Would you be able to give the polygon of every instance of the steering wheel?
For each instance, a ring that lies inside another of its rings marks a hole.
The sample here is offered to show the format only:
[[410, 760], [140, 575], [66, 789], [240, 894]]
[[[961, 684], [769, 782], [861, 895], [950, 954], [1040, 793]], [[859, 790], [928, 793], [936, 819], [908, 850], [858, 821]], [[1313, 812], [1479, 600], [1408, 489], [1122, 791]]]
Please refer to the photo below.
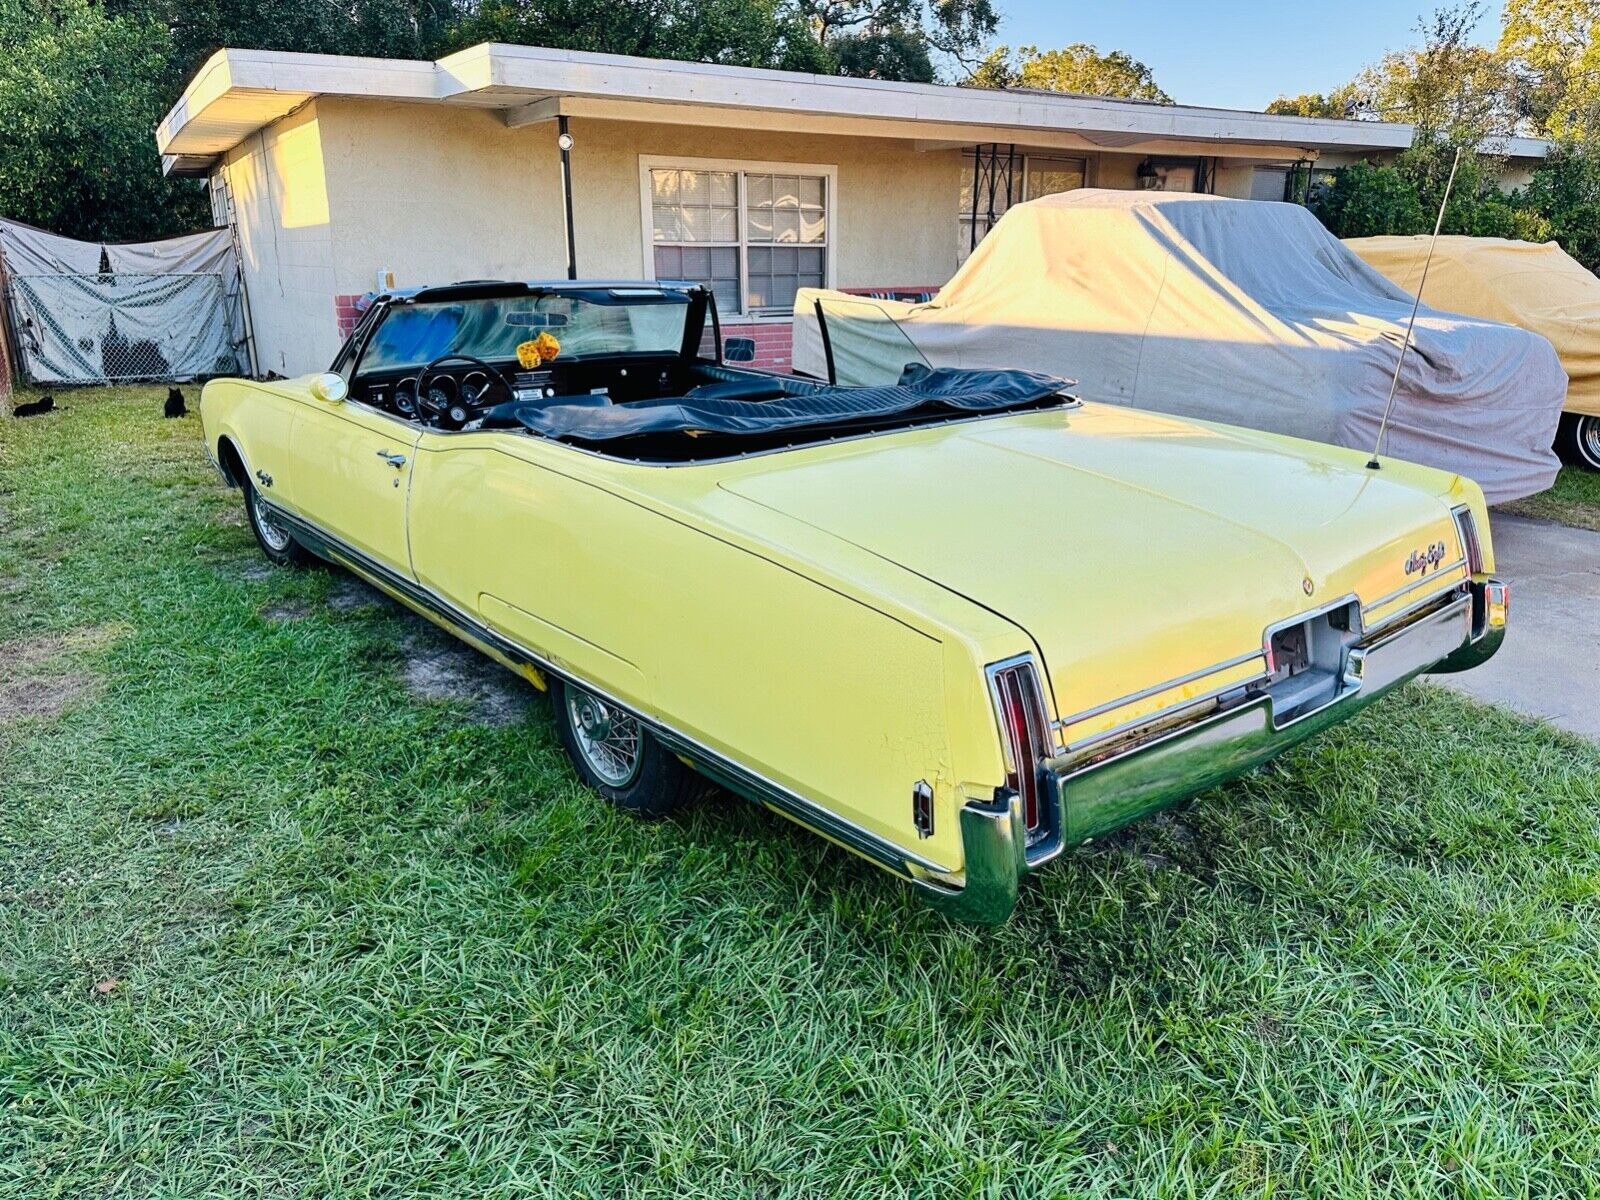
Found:
[[[474, 356], [458, 353], [447, 353], [432, 360], [417, 376], [416, 401], [420, 413], [428, 414], [443, 428], [460, 429], [473, 417], [474, 411], [487, 406], [484, 397], [492, 385], [497, 384], [506, 392], [507, 400], [515, 400], [515, 392], [498, 369]], [[461, 362], [477, 367], [484, 373], [489, 382], [470, 401], [461, 396], [459, 390], [455, 400], [441, 407], [430, 399], [427, 384], [442, 363]]]

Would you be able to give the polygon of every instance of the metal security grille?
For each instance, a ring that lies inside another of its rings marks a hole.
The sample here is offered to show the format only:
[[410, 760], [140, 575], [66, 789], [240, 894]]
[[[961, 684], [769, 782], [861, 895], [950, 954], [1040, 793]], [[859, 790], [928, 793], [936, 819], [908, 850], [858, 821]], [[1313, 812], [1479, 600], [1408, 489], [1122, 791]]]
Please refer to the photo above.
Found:
[[242, 372], [241, 351], [232, 331], [237, 328], [228, 279], [219, 273], [124, 273], [11, 275], [6, 283], [20, 374], [35, 384], [85, 384], [184, 379]]

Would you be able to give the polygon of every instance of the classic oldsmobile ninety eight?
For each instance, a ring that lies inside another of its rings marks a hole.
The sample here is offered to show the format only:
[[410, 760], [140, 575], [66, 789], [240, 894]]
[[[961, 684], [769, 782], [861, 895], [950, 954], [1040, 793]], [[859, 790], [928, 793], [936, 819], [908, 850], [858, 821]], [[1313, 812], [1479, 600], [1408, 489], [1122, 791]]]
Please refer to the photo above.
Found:
[[1000, 921], [1014, 909], [1021, 878], [1071, 848], [1258, 765], [1420, 673], [1462, 670], [1491, 656], [1505, 633], [1507, 589], [1495, 579], [1483, 495], [1472, 481], [1393, 460], [1367, 471], [1363, 452], [1073, 399], [1062, 381], [1021, 372], [933, 370], [915, 362], [887, 386], [844, 388], [724, 364], [713, 296], [691, 285], [473, 283], [379, 296], [326, 374], [279, 382], [213, 381], [201, 401], [207, 447], [225, 478], [240, 490], [259, 546], [278, 565], [323, 558], [346, 567], [549, 692], [560, 737], [583, 781], [611, 802], [644, 815], [663, 814], [710, 780], [770, 807], [908, 881], [936, 905], [972, 920]]

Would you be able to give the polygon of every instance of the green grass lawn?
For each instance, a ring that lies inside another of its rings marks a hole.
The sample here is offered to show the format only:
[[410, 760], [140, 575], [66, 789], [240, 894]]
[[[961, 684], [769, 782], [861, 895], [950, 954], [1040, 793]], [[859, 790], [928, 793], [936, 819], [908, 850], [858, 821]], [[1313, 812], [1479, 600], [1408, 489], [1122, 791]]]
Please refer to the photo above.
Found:
[[197, 419], [162, 421], [159, 389], [66, 393], [62, 414], [0, 424], [0, 1197], [516, 1197], [1593, 1196], [1600, 1163], [1600, 748], [1418, 685], [1248, 779], [1056, 864], [1027, 888], [1015, 919], [997, 932], [958, 926], [923, 908], [906, 886], [751, 805], [723, 797], [667, 823], [638, 823], [608, 810], [578, 786], [560, 755], [543, 702], [423, 699], [407, 687], [427, 626], [388, 605], [366, 605], [336, 571], [262, 571], [239, 508], [203, 460]]
[[1497, 506], [1496, 511], [1558, 522], [1593, 530], [1600, 530], [1600, 473], [1565, 464], [1561, 469], [1553, 486], [1543, 493]]

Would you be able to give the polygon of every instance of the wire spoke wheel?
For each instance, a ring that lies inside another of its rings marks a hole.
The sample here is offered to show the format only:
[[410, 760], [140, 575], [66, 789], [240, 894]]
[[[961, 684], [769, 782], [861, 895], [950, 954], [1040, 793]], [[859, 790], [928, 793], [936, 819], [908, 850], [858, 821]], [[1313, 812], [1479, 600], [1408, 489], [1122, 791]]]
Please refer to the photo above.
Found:
[[252, 489], [250, 501], [257, 528], [263, 541], [275, 552], [280, 553], [287, 551], [292, 542], [291, 534], [276, 519], [270, 507], [258, 491]]
[[619, 789], [627, 787], [639, 772], [642, 759], [642, 728], [634, 716], [572, 685], [568, 685], [565, 691], [565, 700], [576, 746], [586, 765], [608, 786]]
[[1579, 418], [1576, 434], [1576, 439], [1580, 455], [1590, 469], [1600, 471], [1600, 417], [1590, 415]]

